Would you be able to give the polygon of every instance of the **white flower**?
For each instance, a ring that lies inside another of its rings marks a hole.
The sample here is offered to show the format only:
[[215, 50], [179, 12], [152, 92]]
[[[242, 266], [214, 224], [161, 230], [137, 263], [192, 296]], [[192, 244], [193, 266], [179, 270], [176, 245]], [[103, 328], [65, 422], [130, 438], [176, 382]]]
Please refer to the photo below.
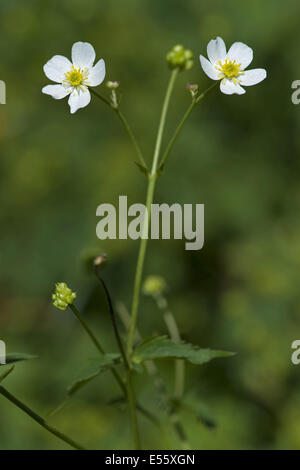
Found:
[[249, 66], [253, 59], [253, 50], [249, 47], [241, 42], [237, 42], [232, 45], [227, 53], [226, 48], [223, 38], [217, 37], [217, 39], [209, 41], [207, 49], [208, 60], [200, 54], [200, 59], [201, 65], [205, 73], [213, 80], [221, 80], [220, 87], [221, 91], [225, 94], [244, 94], [246, 90], [240, 85], [247, 86], [254, 85], [266, 79], [267, 73], [265, 69], [260, 69], [244, 70]]
[[58, 84], [54, 85], [48, 85], [43, 88], [42, 92], [51, 96], [56, 99], [61, 99], [69, 95], [70, 112], [73, 114], [80, 108], [87, 106], [91, 100], [91, 96], [88, 87], [92, 87], [100, 85], [103, 81], [106, 73], [104, 59], [99, 60], [93, 67], [96, 54], [92, 45], [86, 42], [75, 42], [72, 47], [72, 62], [67, 58], [60, 55], [56, 55], [49, 60], [44, 66], [44, 71], [47, 77]]

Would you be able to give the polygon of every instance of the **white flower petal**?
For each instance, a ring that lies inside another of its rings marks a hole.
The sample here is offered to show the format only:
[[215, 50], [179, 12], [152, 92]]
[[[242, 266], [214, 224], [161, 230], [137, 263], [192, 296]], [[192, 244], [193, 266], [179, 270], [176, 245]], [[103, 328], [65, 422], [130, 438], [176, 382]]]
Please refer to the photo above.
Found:
[[100, 59], [97, 63], [90, 71], [90, 73], [88, 79], [89, 86], [96, 86], [100, 85], [103, 81], [105, 77], [106, 72], [105, 63], [103, 59]]
[[249, 86], [255, 85], [259, 83], [264, 80], [267, 76], [267, 73], [265, 69], [251, 69], [253, 70], [248, 70], [244, 72], [244, 74], [240, 76], [241, 83], [242, 85]]
[[70, 93], [69, 92], [64, 86], [60, 85], [48, 85], [44, 87], [43, 86], [42, 92], [51, 96], [55, 99], [61, 99], [68, 95]]
[[77, 42], [73, 44], [72, 49], [72, 61], [75, 67], [92, 67], [93, 64], [95, 60], [95, 55], [96, 57], [95, 51], [93, 47], [90, 43], [84, 42]]
[[239, 94], [240, 95], [245, 93], [245, 91], [239, 84], [235, 84], [232, 80], [224, 79], [221, 81], [220, 88], [221, 92], [228, 95], [237, 94]]
[[64, 74], [70, 70], [72, 66], [71, 62], [65, 57], [60, 55], [55, 55], [45, 64], [43, 68], [44, 72], [49, 79], [53, 81], [61, 83], [62, 82], [64, 78]]
[[203, 70], [206, 74], [210, 78], [213, 80], [219, 80], [219, 73], [215, 68], [204, 56], [200, 55], [200, 60]]
[[80, 91], [79, 93], [75, 90], [70, 96], [68, 102], [70, 109], [71, 114], [74, 114], [77, 110], [86, 106], [90, 103], [91, 97], [89, 90], [84, 91]]
[[236, 62], [241, 64], [241, 68], [244, 69], [249, 66], [253, 59], [253, 50], [248, 46], [240, 42], [237, 42], [233, 44], [229, 50], [227, 55], [228, 59], [232, 61], [236, 60]]
[[214, 64], [220, 60], [221, 60], [225, 59], [226, 53], [226, 46], [222, 38], [218, 37], [214, 40], [212, 40], [208, 43], [207, 50], [207, 54], [209, 59], [212, 64]]

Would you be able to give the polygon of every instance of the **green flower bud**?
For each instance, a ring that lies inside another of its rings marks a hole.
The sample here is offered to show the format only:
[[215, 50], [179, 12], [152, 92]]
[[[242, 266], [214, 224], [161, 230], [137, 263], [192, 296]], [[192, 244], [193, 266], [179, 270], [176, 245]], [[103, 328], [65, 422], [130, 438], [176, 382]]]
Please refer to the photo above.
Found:
[[52, 294], [52, 297], [53, 305], [57, 308], [63, 311], [67, 309], [68, 305], [72, 304], [76, 297], [76, 293], [74, 292], [69, 288], [68, 287], [66, 283], [62, 282], [61, 283], [57, 283], [56, 286], [55, 293]]
[[120, 84], [118, 81], [107, 81], [106, 85], [107, 87], [107, 88], [111, 89], [115, 89], [119, 88]]
[[166, 287], [166, 283], [164, 279], [160, 276], [156, 276], [152, 275], [147, 277], [143, 285], [143, 292], [145, 295], [149, 295], [154, 296], [161, 294], [165, 291]]
[[188, 70], [192, 68], [194, 64], [193, 58], [194, 58], [192, 51], [183, 47], [183, 45], [175, 45], [168, 53], [166, 57], [167, 61], [171, 69], [179, 68], [181, 70]]

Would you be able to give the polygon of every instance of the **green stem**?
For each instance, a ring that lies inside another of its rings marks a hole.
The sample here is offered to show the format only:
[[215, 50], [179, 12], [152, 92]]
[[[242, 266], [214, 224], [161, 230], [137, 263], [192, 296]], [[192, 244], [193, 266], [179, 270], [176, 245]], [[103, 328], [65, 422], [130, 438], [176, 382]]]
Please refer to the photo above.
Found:
[[141, 150], [135, 137], [125, 117], [119, 108], [113, 108], [123, 125], [125, 130], [127, 133], [135, 149], [136, 153], [141, 165], [147, 170], [147, 165], [143, 157]]
[[163, 168], [168, 157], [184, 125], [188, 118], [191, 114], [196, 105], [202, 100], [209, 91], [215, 87], [217, 83], [215, 83], [207, 89], [192, 101], [179, 124], [176, 129], [171, 139], [168, 144], [160, 162], [159, 166], [159, 170]]
[[95, 273], [97, 278], [101, 284], [105, 292], [109, 308], [109, 312], [111, 317], [113, 328], [121, 355], [122, 355], [127, 375], [127, 399], [129, 407], [131, 424], [133, 437], [134, 441], [134, 445], [137, 450], [141, 448], [138, 425], [137, 421], [136, 410], [137, 405], [132, 384], [131, 375], [131, 370], [123, 346], [122, 342], [117, 325], [117, 323], [112, 301], [109, 291], [103, 279], [100, 275], [98, 271], [97, 266], [95, 266]]
[[152, 205], [157, 175], [157, 168], [161, 147], [163, 134], [165, 126], [167, 113], [173, 89], [178, 73], [178, 68], [172, 71], [168, 85], [164, 101], [158, 130], [151, 171], [148, 177], [148, 184], [146, 202], [146, 212], [148, 215], [148, 220], [144, 220], [143, 233], [141, 239], [136, 271], [131, 312], [131, 321], [128, 335], [127, 346], [127, 355], [129, 360], [132, 352], [134, 336], [137, 320], [138, 311], [142, 277], [146, 251], [148, 238], [149, 225], [151, 214], [151, 203]]
[[125, 117], [118, 107], [112, 105], [112, 103], [99, 93], [95, 91], [90, 88], [90, 92], [99, 99], [107, 105], [113, 110], [114, 110], [116, 114], [121, 122], [129, 138], [132, 143], [139, 161], [142, 166], [147, 170], [147, 166], [140, 148], [138, 143]]
[[[168, 329], [171, 339], [178, 344], [181, 340], [180, 332], [173, 314], [169, 309], [167, 300], [161, 293], [155, 297], [158, 307], [163, 313], [164, 320]], [[176, 399], [179, 400], [182, 398], [184, 392], [185, 370], [185, 361], [176, 359], [175, 362], [175, 387], [174, 394]]]
[[[145, 362], [145, 366], [149, 375], [150, 375], [152, 379], [154, 384], [161, 396], [163, 401], [163, 404], [167, 411], [169, 419], [180, 441], [182, 449], [191, 449], [183, 426], [180, 421], [176, 408], [168, 395], [167, 389], [164, 382], [160, 376], [158, 370], [154, 361], [150, 360]], [[119, 304], [118, 312], [122, 321], [123, 321], [125, 327], [128, 329], [130, 322], [130, 316], [126, 309], [124, 305]], [[143, 340], [137, 328], [135, 335], [139, 341]], [[139, 410], [139, 406], [137, 403], [137, 407]]]
[[[75, 306], [75, 305], [71, 304], [69, 306], [72, 311], [81, 324], [92, 341], [101, 355], [105, 354], [105, 352], [103, 348], [89, 327], [86, 323], [82, 316], [79, 312]], [[122, 380], [120, 376], [116, 370], [114, 369], [110, 369], [115, 379], [118, 383], [122, 391], [125, 395], [126, 397], [126, 389]]]
[[124, 350], [121, 338], [119, 332], [117, 324], [116, 317], [113, 306], [113, 302], [112, 301], [111, 296], [104, 280], [100, 275], [98, 271], [97, 267], [95, 267], [95, 272], [96, 276], [103, 288], [105, 293], [108, 305], [113, 328], [118, 346], [126, 368], [129, 371], [130, 367]]
[[72, 311], [81, 324], [92, 341], [102, 356], [105, 352], [103, 348], [89, 327], [75, 306], [76, 305], [70, 304], [69, 306]]
[[91, 93], [103, 102], [110, 107], [112, 107], [110, 101], [102, 95], [91, 88], [89, 89]]
[[136, 410], [136, 399], [132, 382], [132, 371], [128, 369], [127, 374], [127, 393], [130, 415], [131, 422], [134, 444], [135, 450], [140, 450], [141, 448], [141, 444], [139, 434], [139, 430], [137, 421]]
[[56, 429], [52, 426], [48, 424], [45, 420], [32, 410], [26, 405], [19, 400], [2, 386], [0, 386], [0, 394], [2, 395], [33, 419], [35, 421], [48, 431], [55, 436], [68, 444], [72, 447], [78, 450], [86, 450], [82, 446], [78, 444], [70, 438]]

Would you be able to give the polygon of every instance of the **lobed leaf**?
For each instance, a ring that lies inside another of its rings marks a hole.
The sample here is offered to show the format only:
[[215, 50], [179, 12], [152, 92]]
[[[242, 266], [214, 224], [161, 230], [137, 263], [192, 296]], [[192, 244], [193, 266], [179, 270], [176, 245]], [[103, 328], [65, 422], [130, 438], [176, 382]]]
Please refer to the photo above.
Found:
[[177, 343], [165, 336], [158, 336], [147, 339], [140, 343], [135, 350], [133, 358], [134, 362], [138, 363], [142, 363], [143, 361], [157, 359], [183, 359], [193, 364], [202, 365], [216, 358], [227, 357], [233, 356], [235, 353], [218, 350], [204, 349], [192, 344], [183, 342]]

